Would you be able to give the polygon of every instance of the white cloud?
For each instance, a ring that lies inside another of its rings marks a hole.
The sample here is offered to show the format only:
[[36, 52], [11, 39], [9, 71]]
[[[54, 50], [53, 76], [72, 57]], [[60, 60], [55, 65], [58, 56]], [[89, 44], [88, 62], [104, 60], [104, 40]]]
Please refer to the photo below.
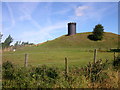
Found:
[[113, 8], [111, 4], [109, 5], [108, 3], [107, 7], [104, 7], [104, 5], [100, 7], [99, 8], [100, 4], [98, 3], [93, 3], [95, 2], [91, 3], [86, 3], [82, 6], [80, 6], [76, 7], [74, 11], [75, 15], [71, 17], [72, 19], [77, 21], [78, 20], [79, 20], [83, 23], [85, 23], [89, 21], [89, 20], [93, 20], [98, 22], [99, 23], [100, 23], [102, 18], [105, 16], [110, 16], [108, 15], [112, 12], [107, 12]]
[[83, 12], [90, 7], [87, 6], [80, 6], [76, 8], [75, 11], [75, 15], [78, 16], [82, 16], [86, 13]]

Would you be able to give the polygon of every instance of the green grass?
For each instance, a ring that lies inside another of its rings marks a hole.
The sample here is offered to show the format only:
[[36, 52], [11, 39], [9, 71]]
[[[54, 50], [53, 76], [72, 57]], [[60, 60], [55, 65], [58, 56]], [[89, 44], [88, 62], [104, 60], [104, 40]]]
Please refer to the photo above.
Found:
[[[8, 60], [18, 65], [24, 65], [24, 54], [27, 53], [28, 53], [29, 56], [28, 61], [29, 65], [42, 65], [40, 64], [53, 65], [63, 67], [64, 65], [64, 58], [67, 57], [68, 59], [69, 66], [73, 65], [78, 66], [82, 66], [86, 64], [90, 61], [93, 61], [93, 52], [87, 52], [83, 51], [85, 52], [79, 50], [79, 48], [75, 49], [76, 48], [68, 49], [70, 48], [66, 49], [64, 52], [64, 49], [59, 49], [61, 50], [57, 49], [55, 50], [51, 49], [47, 49], [48, 51], [49, 52], [43, 51], [39, 51], [39, 50], [35, 52], [29, 51], [23, 51], [9, 52], [3, 53], [3, 60], [6, 61]], [[104, 60], [106, 59], [113, 60], [113, 53], [111, 52], [98, 52], [97, 55], [97, 59], [104, 59]]]
[[[26, 47], [20, 48], [16, 50], [18, 51], [12, 52], [4, 52], [2, 58], [3, 62], [8, 60], [9, 61], [10, 61], [17, 65], [24, 65], [24, 54], [27, 53], [28, 53], [29, 57], [28, 62], [29, 65], [33, 65], [34, 66], [43, 64], [50, 65], [50, 66], [53, 65], [60, 67], [64, 67], [64, 58], [67, 57], [68, 59], [69, 66], [82, 66], [86, 65], [89, 61], [93, 61], [93, 52], [92, 52], [95, 48], [105, 50], [107, 50], [111, 48], [117, 48], [118, 46], [118, 36], [117, 34], [109, 33], [104, 33], [104, 39], [101, 41], [92, 41], [87, 38], [88, 35], [92, 33], [88, 32], [86, 33], [79, 33], [73, 36], [65, 36], [65, 35], [58, 38], [54, 40], [45, 42], [44, 44], [38, 46]], [[101, 59], [105, 60], [106, 59], [113, 60], [113, 53], [111, 52], [98, 52], [97, 57], [97, 59]]]
[[118, 47], [118, 39], [119, 41], [118, 36], [119, 35], [115, 34], [106, 32], [105, 31], [103, 40], [99, 41], [94, 41], [90, 40], [86, 37], [88, 37], [88, 35], [92, 34], [91, 32], [88, 32], [84, 33], [77, 33], [76, 35], [70, 36], [66, 36], [64, 35], [51, 41], [49, 41], [41, 45], [40, 47], [53, 48], [57, 47], [58, 48], [66, 47], [67, 48], [74, 48], [72, 47], [76, 48], [87, 49], [102, 48], [107, 49], [114, 48]]

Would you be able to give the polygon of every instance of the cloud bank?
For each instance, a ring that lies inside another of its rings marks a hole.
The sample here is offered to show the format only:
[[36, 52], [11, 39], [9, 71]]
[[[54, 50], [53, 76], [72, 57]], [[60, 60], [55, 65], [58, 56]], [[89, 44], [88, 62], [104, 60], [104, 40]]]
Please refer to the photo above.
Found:
[[75, 15], [78, 16], [83, 16], [85, 14], [84, 11], [90, 8], [87, 6], [80, 6], [76, 8], [75, 11]]

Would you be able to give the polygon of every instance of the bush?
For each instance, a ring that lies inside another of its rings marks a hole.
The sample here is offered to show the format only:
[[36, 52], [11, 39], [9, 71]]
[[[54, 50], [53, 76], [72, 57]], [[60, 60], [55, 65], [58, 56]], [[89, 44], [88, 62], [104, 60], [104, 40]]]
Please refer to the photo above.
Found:
[[108, 50], [111, 52], [120, 52], [120, 49], [112, 49]]
[[103, 63], [102, 60], [99, 60], [94, 63], [89, 63], [86, 67], [82, 68], [82, 70], [84, 74], [87, 78], [90, 78], [91, 82], [97, 82], [95, 81], [100, 82], [106, 77], [105, 73], [101, 72], [104, 70], [108, 63], [107, 64], [108, 60], [105, 60], [107, 61]]
[[34, 73], [31, 73], [31, 75], [34, 74], [42, 75], [41, 76], [43, 79], [45, 75], [50, 78], [55, 79], [59, 76], [58, 72], [59, 74], [58, 70], [59, 71], [57, 68], [49, 67], [48, 67], [44, 65], [40, 67], [35, 67], [34, 69]]
[[54, 68], [49, 68], [46, 72], [47, 76], [51, 78], [56, 79], [59, 75], [56, 69]]
[[15, 78], [14, 75], [14, 68], [12, 63], [8, 61], [7, 61], [5, 62], [4, 62], [2, 66], [3, 68], [3, 77], [6, 79], [10, 79], [10, 80]]
[[114, 69], [118, 70], [119, 68], [120, 70], [120, 56], [118, 56], [118, 58], [117, 56], [115, 60], [114, 60], [112, 64], [113, 64]]
[[[117, 87], [117, 72], [114, 76], [114, 72], [111, 72], [111, 75], [110, 73], [111, 69], [108, 73], [108, 71], [106, 68], [108, 64], [108, 61], [104, 62], [101, 61], [103, 60], [99, 60], [95, 63], [90, 63], [85, 67], [84, 68], [78, 67], [73, 67], [70, 69], [69, 67], [69, 72], [66, 80], [64, 73], [64, 70], [60, 70], [55, 67], [48, 67], [44, 65], [43, 66], [33, 67], [17, 67], [6, 64], [7, 68], [6, 70], [4, 66], [3, 73], [3, 83], [2, 81], [3, 88], [90, 88], [94, 88], [101, 87], [99, 88], [105, 87], [105, 88], [109, 86], [110, 87]], [[113, 77], [116, 76], [115, 78]], [[110, 85], [109, 83], [110, 80]], [[9, 67], [11, 68], [8, 68]]]
[[9, 61], [5, 61], [7, 62], [4, 62], [2, 66], [4, 70], [5, 69], [9, 69], [13, 68], [13, 64]]

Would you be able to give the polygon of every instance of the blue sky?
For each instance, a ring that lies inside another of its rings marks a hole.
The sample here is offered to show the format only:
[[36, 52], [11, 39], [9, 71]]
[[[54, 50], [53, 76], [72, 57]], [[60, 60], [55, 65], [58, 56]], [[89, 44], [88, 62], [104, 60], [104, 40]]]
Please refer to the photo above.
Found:
[[118, 3], [116, 2], [2, 2], [2, 29], [3, 37], [2, 42], [9, 34], [13, 37], [14, 41], [14, 42], [19, 41], [27, 41], [35, 43], [35, 44], [43, 42], [48, 40], [52, 40], [60, 36], [67, 34], [67, 23], [70, 22], [76, 22], [77, 24], [77, 33], [85, 32], [89, 32], [93, 31], [93, 29], [97, 24], [101, 24], [104, 26], [105, 32], [112, 32], [118, 34]]

